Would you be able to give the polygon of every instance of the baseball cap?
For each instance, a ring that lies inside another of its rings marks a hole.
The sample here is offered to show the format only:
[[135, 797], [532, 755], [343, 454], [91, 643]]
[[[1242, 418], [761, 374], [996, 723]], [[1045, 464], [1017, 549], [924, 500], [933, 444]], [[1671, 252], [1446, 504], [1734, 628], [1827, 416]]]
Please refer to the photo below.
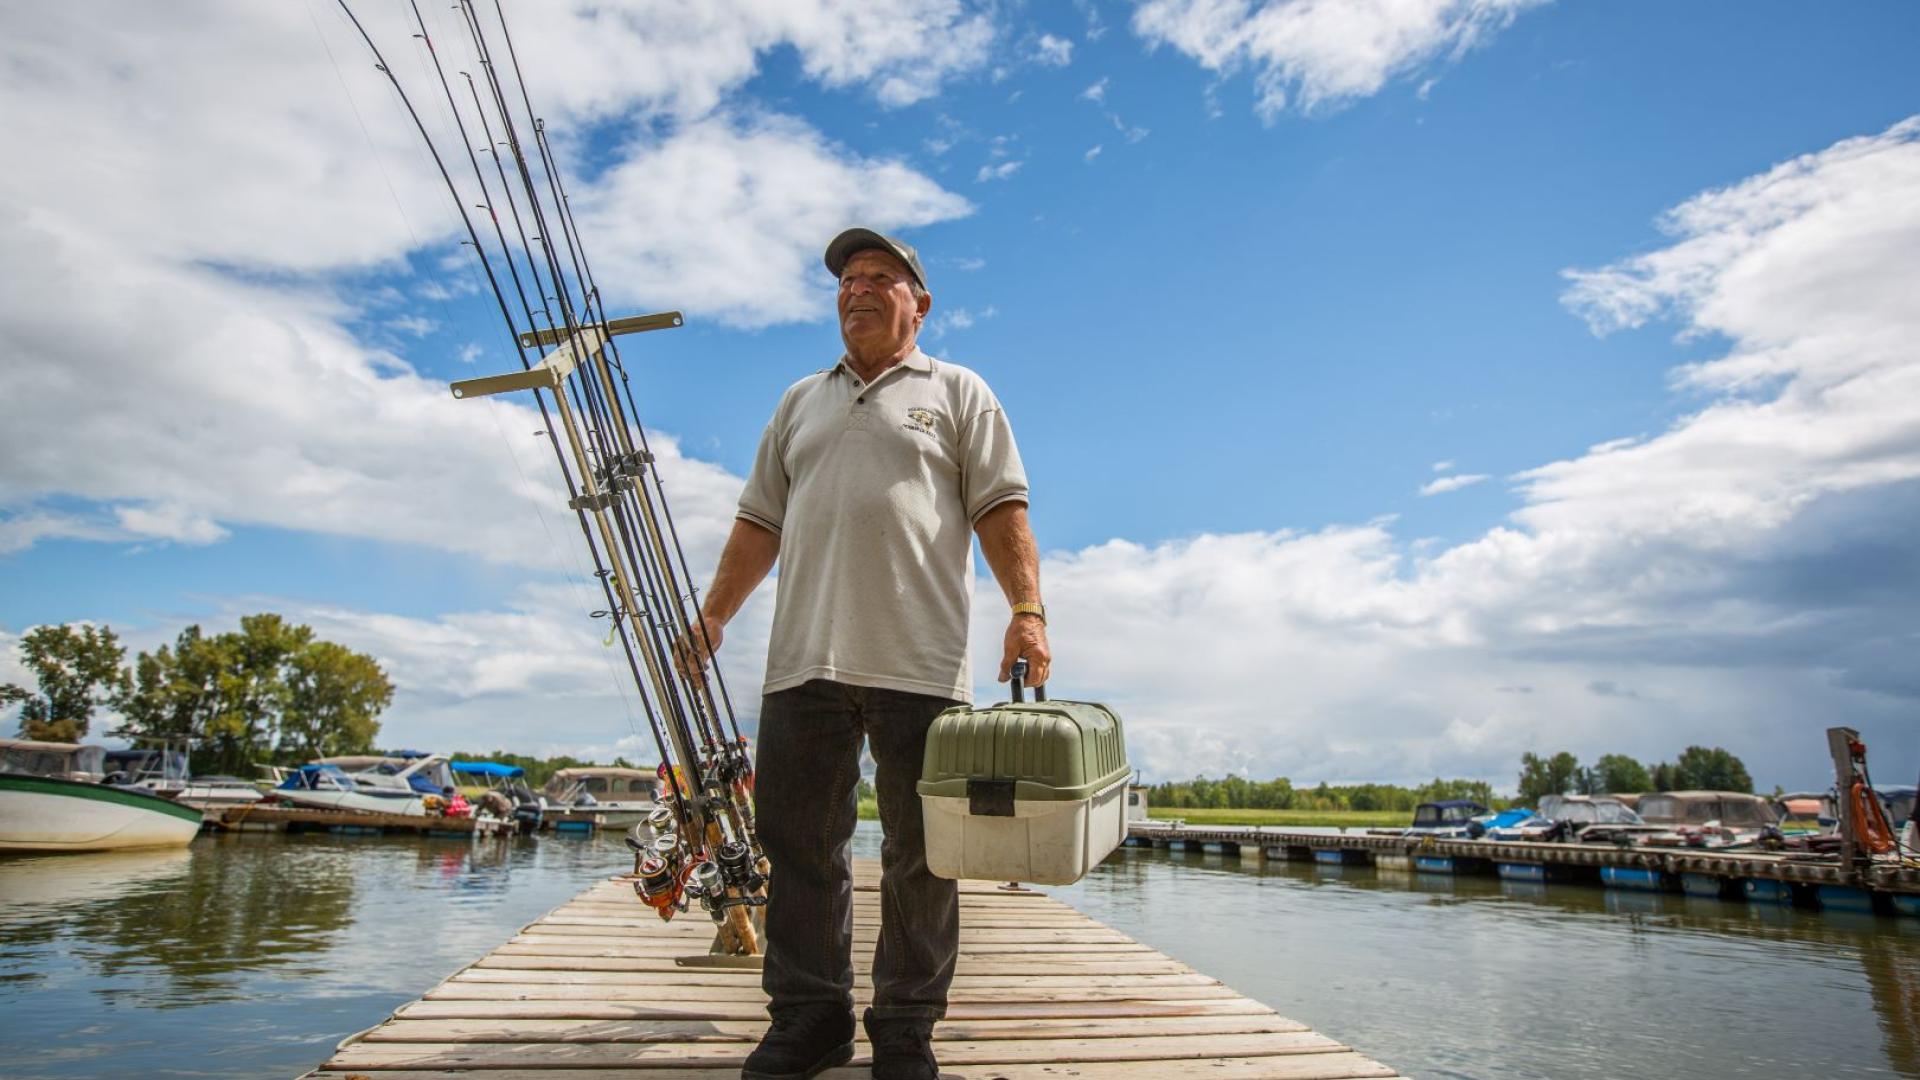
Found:
[[856, 227], [847, 229], [834, 238], [827, 247], [824, 256], [825, 267], [838, 279], [847, 261], [856, 253], [863, 250], [881, 250], [892, 254], [904, 262], [924, 290], [928, 288], [926, 276], [916, 251], [911, 245], [869, 229]]

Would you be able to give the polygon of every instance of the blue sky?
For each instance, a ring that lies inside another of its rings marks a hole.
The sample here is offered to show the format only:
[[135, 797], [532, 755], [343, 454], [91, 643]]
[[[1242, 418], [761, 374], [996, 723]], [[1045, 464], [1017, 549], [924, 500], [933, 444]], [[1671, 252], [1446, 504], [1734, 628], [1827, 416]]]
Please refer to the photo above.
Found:
[[[1920, 407], [1898, 399], [1920, 362], [1904, 344], [1920, 251], [1913, 214], [1920, 10], [1886, 3], [1831, 13], [1789, 4], [1425, 3], [1333, 21], [1311, 3], [974, 5], [926, 0], [884, 17], [824, 3], [771, 10], [715, 5], [708, 28], [673, 28], [667, 7], [613, 5], [601, 22], [515, 15], [523, 57], [593, 41], [594, 59], [529, 68], [531, 90], [559, 139], [615, 311], [683, 308], [690, 324], [626, 346], [646, 421], [688, 457], [667, 479], [705, 566], [778, 390], [838, 354], [817, 249], [844, 223], [900, 229], [926, 256], [936, 305], [924, 346], [986, 374], [1011, 412], [1033, 482], [1064, 690], [1121, 704], [1140, 764], [1161, 777], [1233, 769], [1310, 781], [1477, 775], [1507, 786], [1522, 749], [1669, 757], [1690, 741], [1729, 746], [1767, 783], [1818, 783], [1826, 722], [1851, 721], [1881, 740], [1894, 775], [1916, 772], [1913, 564], [1896, 541], [1916, 524]], [[509, 366], [503, 329], [460, 262], [444, 191], [335, 13], [317, 2], [287, 14], [214, 6], [173, 23], [129, 15], [103, 45], [122, 77], [116, 89], [35, 69], [89, 28], [63, 14], [13, 12], [0, 94], [75, 152], [40, 176], [9, 178], [7, 440], [0, 478], [0, 634], [78, 618], [111, 623], [140, 648], [260, 608], [285, 610], [385, 659], [403, 690], [386, 723], [395, 740], [609, 753], [634, 734], [563, 572], [578, 538], [544, 498], [527, 414], [444, 398], [443, 381]], [[53, 340], [48, 312], [87, 310], [121, 289], [161, 316]], [[767, 610], [744, 613], [728, 674], [755, 686]], [[238, 57], [252, 99], [189, 69], [196, 46]], [[395, 4], [356, 4], [398, 58], [408, 44]]]

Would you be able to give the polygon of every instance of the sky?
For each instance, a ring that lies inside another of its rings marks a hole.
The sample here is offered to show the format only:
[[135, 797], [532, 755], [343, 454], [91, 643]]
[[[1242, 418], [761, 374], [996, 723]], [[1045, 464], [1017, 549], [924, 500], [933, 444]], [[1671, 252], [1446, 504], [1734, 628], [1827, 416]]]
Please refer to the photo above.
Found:
[[[1180, 0], [974, 3], [970, 0], [509, 3], [505, 13], [611, 311], [685, 311], [686, 327], [629, 339], [623, 349], [696, 578], [708, 578], [760, 433], [782, 388], [839, 356], [824, 243], [852, 223], [898, 233], [921, 250], [934, 300], [922, 347], [983, 374], [1008, 409], [1030, 476], [1059, 695], [1113, 704], [1148, 780], [1240, 773], [1306, 783], [1477, 778], [1511, 791], [1523, 751], [1668, 760], [1693, 743], [1732, 749], [1764, 788], [1826, 786], [1825, 727], [1860, 728], [1882, 783], [1910, 782], [1920, 762], [1920, 65], [1920, 8], [1904, 3], [1555, 3], [1544, 0]], [[394, 745], [650, 757], [630, 688], [594, 626], [579, 542], [528, 401], [454, 402], [445, 383], [513, 367], [512, 349], [431, 159], [336, 2], [12, 5], [0, 12], [0, 114], [26, 161], [0, 173], [0, 681], [26, 682], [17, 639], [42, 623], [104, 622], [136, 651], [272, 609], [380, 659], [398, 687], [381, 740]], [[460, 145], [406, 2], [354, 0], [437, 141]], [[765, 587], [731, 626], [721, 666], [752, 726], [773, 592]], [[977, 698], [990, 701], [1005, 604], [983, 572], [973, 626]], [[450, 4], [419, 9], [448, 66], [476, 70]]]

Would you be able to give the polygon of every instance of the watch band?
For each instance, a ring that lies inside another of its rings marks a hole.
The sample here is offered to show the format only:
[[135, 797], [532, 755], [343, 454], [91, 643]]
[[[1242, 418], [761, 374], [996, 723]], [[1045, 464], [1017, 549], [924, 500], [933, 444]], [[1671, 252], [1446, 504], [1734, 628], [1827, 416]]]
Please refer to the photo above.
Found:
[[1032, 602], [1021, 602], [1011, 605], [1011, 611], [1013, 615], [1029, 614], [1038, 617], [1044, 626], [1047, 622], [1046, 613], [1044, 604]]

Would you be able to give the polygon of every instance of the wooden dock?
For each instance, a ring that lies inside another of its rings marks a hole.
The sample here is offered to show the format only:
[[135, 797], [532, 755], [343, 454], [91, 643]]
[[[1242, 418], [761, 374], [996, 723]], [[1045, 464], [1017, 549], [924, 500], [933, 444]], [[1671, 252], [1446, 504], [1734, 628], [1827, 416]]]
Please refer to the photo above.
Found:
[[513, 822], [487, 818], [394, 814], [254, 804], [206, 811], [202, 827], [231, 832], [327, 832], [350, 835], [412, 834], [457, 837], [507, 835], [516, 828]]
[[1854, 911], [1881, 911], [1889, 915], [1920, 916], [1920, 868], [1887, 857], [1863, 866], [1842, 866], [1837, 859], [1758, 851], [1436, 838], [1376, 831], [1302, 832], [1263, 826], [1192, 825], [1162, 821], [1130, 822], [1128, 845], [1214, 851], [1252, 863], [1283, 860], [1375, 866], [1382, 869], [1447, 874], [1496, 874], [1503, 878], [1585, 884]]
[[[680, 967], [674, 958], [706, 951], [713, 925], [696, 910], [665, 924], [636, 901], [627, 878], [596, 884], [372, 1029], [350, 1038], [309, 1078], [392, 1080], [552, 1075], [556, 1080], [718, 1080], [734, 1078], [767, 1023], [759, 971]], [[1397, 1073], [1044, 894], [1003, 892], [987, 882], [962, 883], [960, 952], [947, 1018], [935, 1030], [936, 1050], [947, 1080], [1116, 1080], [1394, 1077]], [[860, 863], [855, 900], [856, 1009], [864, 1007], [872, 990], [869, 967], [878, 924], [877, 865]], [[862, 1040], [851, 1065], [821, 1074], [824, 1080], [866, 1078], [867, 1048]]]

